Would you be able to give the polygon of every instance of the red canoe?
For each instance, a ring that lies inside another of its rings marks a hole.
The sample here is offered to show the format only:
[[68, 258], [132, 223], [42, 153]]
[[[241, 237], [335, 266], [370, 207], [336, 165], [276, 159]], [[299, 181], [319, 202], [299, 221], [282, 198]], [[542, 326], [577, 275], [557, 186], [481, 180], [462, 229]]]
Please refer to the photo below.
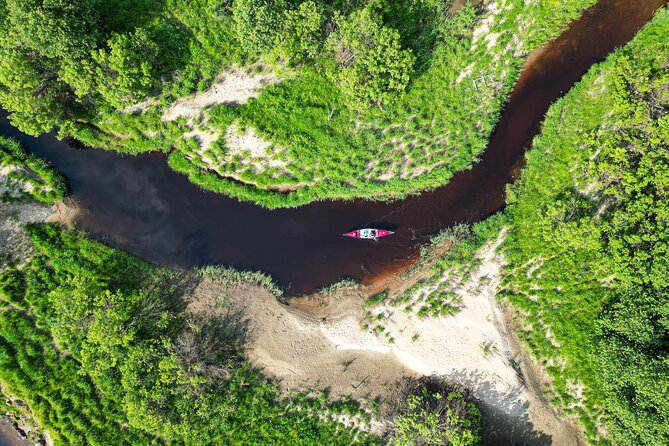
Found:
[[366, 228], [348, 232], [343, 234], [343, 236], [362, 239], [375, 239], [391, 235], [395, 232], [381, 229]]

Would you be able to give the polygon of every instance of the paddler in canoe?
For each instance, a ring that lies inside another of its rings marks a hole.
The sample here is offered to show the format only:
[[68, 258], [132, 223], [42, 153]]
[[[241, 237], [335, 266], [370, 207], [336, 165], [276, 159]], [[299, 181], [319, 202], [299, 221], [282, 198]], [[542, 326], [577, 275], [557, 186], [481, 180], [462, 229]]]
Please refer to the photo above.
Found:
[[363, 239], [367, 239], [376, 240], [379, 238], [388, 236], [393, 234], [394, 232], [386, 230], [380, 229], [368, 228], [360, 229], [348, 232], [343, 234], [343, 236], [354, 238]]

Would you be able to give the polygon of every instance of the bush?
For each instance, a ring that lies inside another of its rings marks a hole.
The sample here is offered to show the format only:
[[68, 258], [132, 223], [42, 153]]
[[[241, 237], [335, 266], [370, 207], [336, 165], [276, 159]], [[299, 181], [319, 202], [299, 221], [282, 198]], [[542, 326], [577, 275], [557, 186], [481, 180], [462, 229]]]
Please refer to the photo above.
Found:
[[403, 93], [409, 82], [412, 69], [415, 58], [410, 50], [401, 48], [400, 36], [397, 31], [384, 25], [380, 14], [370, 5], [345, 17], [339, 16], [337, 20], [338, 29], [329, 37], [328, 43], [337, 67], [333, 75], [352, 108], [365, 108], [373, 103], [381, 107], [390, 103], [396, 95]]
[[478, 444], [480, 440], [481, 414], [477, 406], [468, 399], [466, 392], [455, 389], [436, 377], [424, 377], [419, 379], [409, 378], [403, 378], [399, 385], [399, 390], [390, 404], [389, 415], [393, 421], [394, 426], [390, 434], [391, 443], [400, 446], [425, 446], [438, 445], [471, 446]]
[[250, 55], [261, 55], [268, 52], [273, 48], [277, 32], [282, 29], [286, 4], [283, 0], [235, 0], [232, 7], [233, 18], [235, 26], [236, 36], [240, 43], [241, 49]]

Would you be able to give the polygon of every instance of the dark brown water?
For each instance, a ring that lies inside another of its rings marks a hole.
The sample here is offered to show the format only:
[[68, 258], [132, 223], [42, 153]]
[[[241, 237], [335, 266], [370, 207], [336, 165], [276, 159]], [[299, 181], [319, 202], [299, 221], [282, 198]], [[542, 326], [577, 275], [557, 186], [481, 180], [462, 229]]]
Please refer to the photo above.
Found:
[[[457, 223], [481, 220], [504, 207], [504, 186], [512, 180], [525, 148], [535, 134], [550, 104], [565, 93], [593, 64], [630, 39], [666, 0], [601, 0], [557, 39], [532, 56], [515, 88], [481, 161], [471, 170], [458, 174], [444, 187], [395, 203], [363, 202], [321, 202], [294, 209], [269, 211], [259, 207], [200, 190], [185, 178], [169, 169], [162, 155], [123, 156], [97, 149], [77, 150], [49, 135], [32, 139], [11, 127], [3, 114], [0, 124], [0, 134], [19, 137], [35, 153], [47, 158], [69, 179], [74, 199], [80, 208], [76, 221], [78, 227], [116, 246], [157, 263], [187, 267], [216, 264], [263, 271], [272, 275], [292, 293], [304, 293], [347, 276], [365, 281], [406, 264], [430, 234]], [[367, 224], [395, 230], [396, 234], [377, 243], [343, 238], [342, 233]]]

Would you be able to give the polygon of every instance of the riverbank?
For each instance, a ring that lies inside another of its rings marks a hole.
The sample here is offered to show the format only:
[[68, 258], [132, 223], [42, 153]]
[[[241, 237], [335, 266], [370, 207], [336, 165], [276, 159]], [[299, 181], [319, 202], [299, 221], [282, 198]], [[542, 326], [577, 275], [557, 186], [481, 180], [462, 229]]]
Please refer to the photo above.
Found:
[[31, 442], [21, 436], [18, 432], [7, 419], [0, 417], [0, 446], [35, 446]]
[[596, 66], [548, 112], [542, 131], [527, 154], [527, 164], [519, 180], [509, 190], [511, 199], [506, 211], [510, 230], [507, 245], [509, 265], [502, 293], [518, 309], [515, 319], [518, 334], [552, 378], [547, 397], [565, 412], [580, 419], [592, 444], [601, 441], [624, 445], [656, 445], [669, 443], [668, 400], [669, 378], [666, 319], [669, 296], [666, 285], [667, 251], [669, 243], [666, 214], [669, 204], [666, 190], [669, 99], [669, 10], [663, 7], [630, 43]]
[[[495, 299], [504, 259], [495, 251], [503, 239], [501, 235], [496, 242], [487, 245], [476, 254], [478, 264], [466, 282], [457, 286], [462, 301], [460, 311], [445, 317], [419, 317], [392, 306], [375, 307], [386, 316], [380, 321], [385, 331], [365, 329], [365, 300], [372, 292], [370, 288], [343, 288], [333, 292], [289, 299], [288, 305], [282, 304], [266, 291], [243, 283], [221, 289], [215, 282], [203, 281], [193, 293], [192, 307], [210, 308], [212, 299], [228, 299], [243, 308], [253, 334], [247, 349], [253, 362], [280, 380], [284, 388], [314, 387], [329, 390], [332, 397], [350, 396], [358, 400], [383, 402], [394, 389], [394, 384], [403, 376], [439, 376], [469, 390], [480, 403], [485, 417], [484, 444], [573, 445], [580, 443], [580, 436], [571, 424], [560, 419], [541, 396], [542, 387], [533, 377], [533, 365], [510, 333], [503, 309]], [[389, 293], [401, 292], [430, 270], [432, 265], [427, 265], [408, 280], [396, 280]]]
[[[420, 317], [414, 312], [408, 313], [388, 303], [373, 307], [374, 313], [384, 315], [375, 322], [384, 328], [383, 332], [368, 326], [368, 309], [365, 300], [376, 293], [379, 285], [348, 287], [288, 300], [284, 305], [266, 288], [244, 278], [220, 281], [206, 275], [202, 278], [179, 279], [180, 283], [193, 282], [180, 299], [186, 302], [186, 313], [199, 320], [220, 316], [219, 311], [234, 311], [237, 319], [247, 325], [249, 334], [245, 349], [251, 361], [269, 375], [278, 378], [285, 390], [309, 389], [327, 391], [331, 399], [352, 398], [367, 407], [383, 403], [395, 390], [395, 384], [404, 376], [440, 376], [458, 387], [468, 389], [480, 405], [485, 417], [483, 445], [522, 442], [531, 445], [574, 445], [579, 437], [569, 424], [561, 420], [540, 398], [540, 388], [528, 387], [521, 349], [511, 340], [502, 309], [494, 299], [504, 261], [496, 251], [503, 239], [502, 233], [496, 242], [486, 245], [476, 253], [470, 263], [474, 265], [465, 281], [461, 276], [447, 276], [460, 300], [457, 312], [441, 317]], [[432, 261], [424, 262], [408, 276], [401, 275], [383, 284], [389, 296], [403, 293], [418, 282], [424, 281], [433, 275], [434, 262], [449, 251], [447, 245], [433, 247]], [[64, 204], [53, 207], [49, 220], [66, 222]], [[387, 428], [387, 420], [377, 419], [371, 425], [372, 432], [381, 433]], [[451, 286], [444, 280], [440, 287]]]

